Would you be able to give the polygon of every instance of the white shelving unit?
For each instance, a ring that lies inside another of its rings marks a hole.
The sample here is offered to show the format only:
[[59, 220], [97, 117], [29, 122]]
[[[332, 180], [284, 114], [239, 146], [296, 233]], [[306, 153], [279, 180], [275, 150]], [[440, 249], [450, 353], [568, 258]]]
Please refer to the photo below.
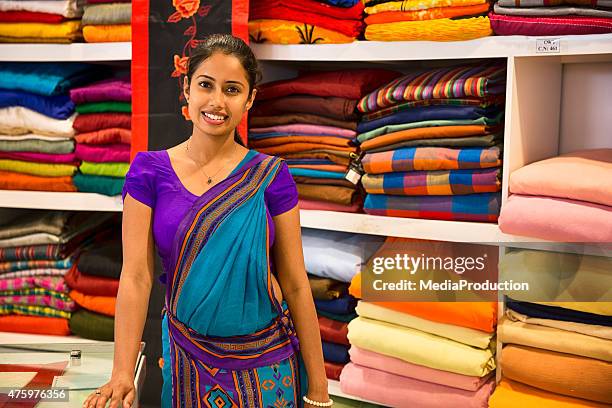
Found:
[[131, 61], [131, 42], [118, 42], [116, 43], [85, 43], [63, 44], [0, 44], [0, 61], [41, 62], [66, 61], [79, 62], [114, 61]]

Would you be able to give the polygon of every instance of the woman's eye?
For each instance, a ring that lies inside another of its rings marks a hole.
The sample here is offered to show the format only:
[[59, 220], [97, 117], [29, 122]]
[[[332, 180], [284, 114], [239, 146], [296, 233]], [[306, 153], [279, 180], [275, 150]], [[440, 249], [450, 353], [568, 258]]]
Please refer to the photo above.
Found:
[[235, 94], [240, 92], [240, 89], [237, 87], [228, 87], [226, 91], [231, 94]]
[[209, 82], [203, 81], [204, 82], [200, 82], [199, 85], [200, 86], [204, 88], [211, 88], [212, 86], [213, 85]]

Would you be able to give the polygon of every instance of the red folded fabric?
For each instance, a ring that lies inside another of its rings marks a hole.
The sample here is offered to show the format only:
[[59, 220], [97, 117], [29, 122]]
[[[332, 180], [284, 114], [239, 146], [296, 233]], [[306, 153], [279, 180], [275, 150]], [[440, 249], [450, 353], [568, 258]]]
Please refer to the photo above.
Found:
[[79, 271], [76, 262], [65, 276], [65, 281], [69, 287], [87, 295], [98, 296], [116, 297], [118, 292], [119, 284], [119, 280], [91, 275], [84, 274]]
[[493, 31], [498, 35], [517, 35], [538, 36], [561, 35], [574, 35], [603, 34], [612, 32], [612, 18], [606, 18], [574, 16], [542, 17], [528, 16], [501, 15], [490, 11], [489, 17]]
[[51, 317], [11, 315], [7, 315], [5, 316], [0, 316], [0, 327], [2, 331], [35, 334], [52, 335], [65, 336], [70, 334], [70, 330], [68, 324], [68, 319]]
[[0, 152], [0, 159], [7, 159], [25, 161], [29, 162], [61, 164], [68, 164], [77, 166], [81, 163], [77, 159], [74, 153], [58, 154], [32, 152]]
[[76, 118], [73, 124], [73, 128], [80, 133], [97, 131], [98, 130], [110, 128], [116, 128], [131, 129], [131, 114], [127, 113], [93, 113], [91, 114], [79, 114]]
[[75, 153], [78, 158], [82, 160], [101, 163], [102, 162], [120, 162], [129, 163], [130, 157], [130, 145], [126, 144], [93, 145], [83, 144], [76, 143]]
[[250, 14], [252, 19], [253, 13], [260, 13], [280, 7], [284, 7], [299, 11], [318, 14], [337, 19], [350, 20], [361, 20], [363, 15], [364, 7], [363, 3], [360, 1], [352, 7], [340, 7], [331, 5], [317, 1], [311, 0], [290, 1], [284, 0], [256, 0], [250, 2]]
[[302, 94], [326, 97], [337, 97], [351, 99], [358, 99], [396, 78], [400, 76], [398, 72], [382, 69], [357, 69], [352, 70], [317, 72], [310, 72], [293, 79], [278, 81], [261, 85], [256, 96], [259, 101], [277, 98], [294, 94]]
[[74, 137], [77, 143], [92, 144], [100, 144], [100, 145], [121, 143], [126, 144], [131, 144], [131, 130], [120, 128], [108, 128], [91, 132], [81, 133]]
[[335, 380], [339, 380], [340, 379], [340, 375], [345, 365], [344, 364], [340, 364], [327, 361], [324, 362], [325, 367], [326, 377], [329, 379]]
[[5, 11], [0, 13], [0, 22], [15, 22], [13, 23], [22, 22], [51, 23], [51, 24], [63, 22], [65, 19], [63, 15], [57, 14], [45, 13], [41, 12], [21, 11]]
[[348, 335], [348, 323], [344, 322], [337, 321], [327, 318], [323, 316], [319, 316], [318, 319], [320, 330], [322, 340], [333, 343], [346, 345], [350, 345], [347, 335]]

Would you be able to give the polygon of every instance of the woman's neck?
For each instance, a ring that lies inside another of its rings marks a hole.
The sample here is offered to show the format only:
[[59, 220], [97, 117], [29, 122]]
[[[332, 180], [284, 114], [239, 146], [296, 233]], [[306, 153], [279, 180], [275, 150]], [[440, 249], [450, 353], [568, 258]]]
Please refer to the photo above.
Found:
[[236, 149], [234, 138], [234, 132], [226, 136], [211, 136], [196, 132], [193, 133], [188, 141], [189, 153], [190, 157], [200, 165], [205, 165], [219, 158], [231, 156]]

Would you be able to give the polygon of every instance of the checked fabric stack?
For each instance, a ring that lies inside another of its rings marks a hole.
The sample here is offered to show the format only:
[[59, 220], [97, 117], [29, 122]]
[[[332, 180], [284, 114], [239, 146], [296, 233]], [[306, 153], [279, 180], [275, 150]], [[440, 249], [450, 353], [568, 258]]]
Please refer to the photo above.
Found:
[[79, 133], [75, 136], [76, 144], [75, 155], [82, 163], [79, 168], [80, 172], [73, 178], [78, 191], [99, 193], [111, 196], [121, 194], [127, 171], [129, 166], [131, 134], [131, 85], [129, 79], [122, 78], [106, 80], [71, 90], [70, 96], [75, 105], [79, 116], [74, 124], [74, 130]]
[[132, 5], [130, 1], [116, 0], [87, 0], [82, 20], [83, 28], [83, 35], [86, 42], [127, 42], [131, 41], [131, 13]]
[[301, 208], [353, 212], [360, 211], [361, 197], [356, 186], [344, 178], [350, 159], [357, 149], [353, 142], [357, 117], [355, 106], [360, 97], [399, 75], [392, 71], [369, 69], [355, 70], [307, 73], [294, 79], [273, 82], [261, 86], [257, 95], [257, 105], [252, 108], [250, 116], [249, 146], [261, 152], [285, 158], [297, 185]]
[[287, 0], [255, 0], [250, 2], [249, 27], [249, 37], [251, 42], [260, 43], [295, 44], [349, 43], [357, 39], [362, 32], [363, 24], [362, 20], [363, 4], [358, 0], [330, 0], [326, 1], [304, 0], [298, 2]]
[[361, 99], [357, 107], [364, 115], [358, 126], [358, 140], [361, 150], [366, 153], [363, 159], [364, 175], [362, 182], [367, 194], [363, 208], [367, 214], [446, 220], [496, 222], [500, 207], [502, 142], [503, 126], [503, 93], [505, 89], [505, 68], [500, 65], [470, 65], [465, 66], [419, 71], [406, 75], [391, 82]]

